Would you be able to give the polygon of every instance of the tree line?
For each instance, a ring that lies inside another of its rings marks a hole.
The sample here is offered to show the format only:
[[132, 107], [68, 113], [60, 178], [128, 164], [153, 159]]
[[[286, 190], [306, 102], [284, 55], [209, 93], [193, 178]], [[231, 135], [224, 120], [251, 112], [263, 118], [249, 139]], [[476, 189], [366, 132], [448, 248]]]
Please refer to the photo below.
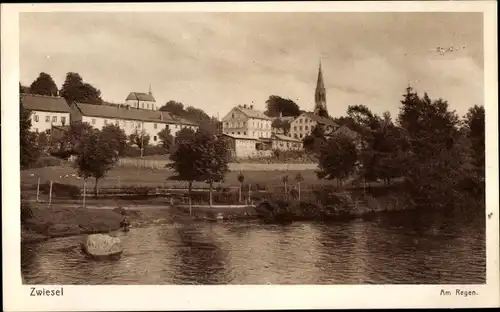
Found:
[[432, 100], [427, 93], [422, 96], [409, 87], [403, 97], [397, 118], [393, 120], [388, 112], [381, 116], [374, 114], [364, 105], [349, 106], [346, 116], [336, 118], [336, 123], [347, 126], [358, 134], [357, 139], [342, 134], [327, 136], [320, 127], [313, 130], [312, 134], [304, 139], [304, 145], [311, 152], [318, 156], [318, 179], [337, 179], [340, 185], [350, 179], [363, 183], [380, 180], [389, 185], [396, 179], [402, 180], [406, 190], [417, 204], [437, 207], [453, 205], [471, 197], [484, 196], [485, 170], [485, 114], [484, 107], [476, 105], [470, 108], [467, 114], [461, 118], [454, 111], [450, 110], [447, 101], [440, 99]]

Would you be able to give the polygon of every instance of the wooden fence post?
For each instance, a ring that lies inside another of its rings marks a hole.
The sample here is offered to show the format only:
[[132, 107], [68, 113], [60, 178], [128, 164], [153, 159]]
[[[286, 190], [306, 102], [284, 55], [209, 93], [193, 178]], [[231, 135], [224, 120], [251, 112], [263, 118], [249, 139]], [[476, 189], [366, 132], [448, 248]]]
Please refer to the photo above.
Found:
[[39, 195], [40, 181], [40, 177], [38, 177], [37, 185], [37, 189], [36, 202], [39, 202]]
[[49, 197], [49, 208], [51, 204], [52, 195], [52, 191], [53, 181], [50, 181]]
[[86, 205], [86, 179], [84, 179], [83, 190], [83, 206], [85, 209]]

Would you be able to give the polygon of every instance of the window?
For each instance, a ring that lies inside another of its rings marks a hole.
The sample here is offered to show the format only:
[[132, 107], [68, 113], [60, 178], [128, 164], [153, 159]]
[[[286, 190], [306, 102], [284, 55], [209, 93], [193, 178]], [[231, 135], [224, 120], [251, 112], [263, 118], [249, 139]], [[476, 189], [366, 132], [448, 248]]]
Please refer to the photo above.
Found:
[[144, 103], [141, 103], [141, 108], [144, 109]]
[[246, 122], [242, 122], [242, 126], [245, 127], [246, 127]]
[[306, 131], [307, 129], [308, 131], [308, 126], [307, 125], [304, 127]]
[[92, 125], [95, 125], [96, 123], [96, 119], [92, 119], [91, 121]]
[[61, 117], [61, 122], [63, 126], [65, 125], [66, 121], [66, 117], [64, 116]]
[[169, 125], [167, 124], [165, 128], [168, 129], [169, 129]]
[[39, 116], [38, 115], [34, 115], [33, 118], [35, 122], [38, 122], [39, 120]]
[[247, 133], [248, 132], [243, 132], [246, 137]]
[[45, 122], [50, 122], [50, 116], [46, 116], [45, 118]]
[[149, 110], [149, 103], [147, 103], [147, 107]]
[[302, 130], [302, 126], [299, 126], [299, 130]]
[[302, 123], [303, 120], [301, 119], [299, 119], [299, 123]]
[[157, 141], [157, 136], [154, 136], [153, 139], [155, 141]]
[[57, 122], [57, 116], [53, 116], [52, 118], [52, 122]]
[[158, 124], [154, 123], [154, 129], [157, 129], [157, 125]]
[[297, 140], [298, 136], [295, 132], [294, 137], [295, 138], [296, 138]]
[[297, 126], [295, 126], [293, 128], [295, 132], [297, 130]]
[[238, 135], [240, 135], [240, 132], [237, 132]]
[[255, 132], [253, 132], [253, 136], [255, 137]]
[[234, 116], [234, 113], [232, 113], [232, 118], [236, 118]]
[[301, 139], [303, 136], [302, 132], [299, 136]]

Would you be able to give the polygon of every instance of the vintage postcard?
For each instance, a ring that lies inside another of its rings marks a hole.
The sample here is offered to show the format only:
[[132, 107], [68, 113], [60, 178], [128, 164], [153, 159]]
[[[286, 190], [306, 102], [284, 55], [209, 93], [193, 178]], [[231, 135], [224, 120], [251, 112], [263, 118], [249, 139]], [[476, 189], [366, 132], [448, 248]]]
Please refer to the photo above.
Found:
[[58, 4], [2, 4], [2, 187], [4, 299], [6, 311], [283, 309], [499, 307], [498, 111], [497, 32], [496, 1], [392, 2], [329, 2]]

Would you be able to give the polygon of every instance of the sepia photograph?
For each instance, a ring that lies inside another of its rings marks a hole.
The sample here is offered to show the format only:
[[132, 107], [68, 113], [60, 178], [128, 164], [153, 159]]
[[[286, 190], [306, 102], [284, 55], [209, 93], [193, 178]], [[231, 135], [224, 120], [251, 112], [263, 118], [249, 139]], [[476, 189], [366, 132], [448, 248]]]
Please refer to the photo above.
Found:
[[[2, 128], [2, 140], [12, 136], [19, 146], [19, 154], [10, 154], [2, 145], [2, 169], [16, 179], [2, 181], [20, 192], [10, 193], [12, 221], [19, 229], [8, 244], [16, 244], [20, 262], [13, 269], [26, 289], [19, 298], [55, 298], [78, 294], [65, 286], [230, 285], [314, 285], [319, 287], [357, 285], [435, 285], [435, 301], [448, 297], [499, 303], [499, 299], [485, 300], [486, 292], [473, 285], [498, 287], [498, 197], [488, 200], [489, 193], [498, 193], [497, 87], [486, 84], [497, 84], [496, 53], [487, 65], [485, 13], [477, 10], [426, 10], [341, 11], [323, 10], [281, 11], [226, 8], [218, 11], [124, 9], [73, 9], [69, 3], [56, 10], [19, 10], [14, 69], [19, 71], [10, 85], [9, 105], [3, 98]], [[487, 224], [494, 227], [496, 244], [487, 244]], [[210, 300], [225, 300], [223, 291]], [[6, 116], [5, 105], [13, 107]]]

